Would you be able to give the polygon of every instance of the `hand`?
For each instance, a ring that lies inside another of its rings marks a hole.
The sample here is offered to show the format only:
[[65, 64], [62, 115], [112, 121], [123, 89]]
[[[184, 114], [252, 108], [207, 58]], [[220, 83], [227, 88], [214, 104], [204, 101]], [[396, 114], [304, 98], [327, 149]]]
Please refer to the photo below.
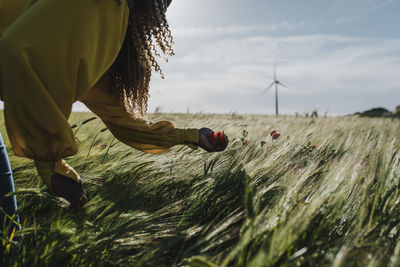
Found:
[[83, 188], [81, 181], [77, 182], [70, 178], [60, 174], [56, 173], [51, 178], [51, 184], [53, 193], [58, 196], [66, 199], [70, 203], [73, 208], [81, 207], [88, 201], [86, 193]]
[[215, 132], [208, 128], [203, 128], [199, 129], [199, 146], [208, 152], [216, 152], [225, 150], [229, 142], [228, 137], [224, 134], [220, 132]]

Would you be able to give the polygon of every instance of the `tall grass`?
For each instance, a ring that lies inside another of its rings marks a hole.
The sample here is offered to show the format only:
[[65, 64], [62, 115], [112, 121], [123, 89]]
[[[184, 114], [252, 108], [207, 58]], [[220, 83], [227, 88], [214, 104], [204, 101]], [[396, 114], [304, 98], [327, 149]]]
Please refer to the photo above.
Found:
[[[99, 119], [91, 120], [92, 114], [75, 113], [71, 119], [81, 151], [67, 161], [81, 174], [90, 199], [83, 209], [72, 210], [64, 200], [51, 195], [37, 176], [32, 161], [18, 158], [9, 151], [16, 184], [20, 215], [22, 220], [24, 240], [20, 251], [14, 250], [12, 260], [3, 260], [7, 265], [90, 266], [346, 266], [398, 266], [400, 262], [399, 228], [400, 224], [400, 155], [400, 120], [349, 117], [329, 118], [308, 118], [284, 116], [186, 114], [182, 115], [164, 114], [151, 115], [151, 120], [171, 120], [179, 127], [208, 127], [226, 131], [231, 140], [228, 150], [213, 154], [184, 147], [175, 147], [163, 155], [152, 156], [132, 149], [116, 141]], [[272, 140], [268, 133], [275, 129], [283, 135], [277, 140]], [[248, 131], [248, 146], [240, 140], [243, 130]], [[18, 243], [10, 241], [11, 246], [16, 247]]]

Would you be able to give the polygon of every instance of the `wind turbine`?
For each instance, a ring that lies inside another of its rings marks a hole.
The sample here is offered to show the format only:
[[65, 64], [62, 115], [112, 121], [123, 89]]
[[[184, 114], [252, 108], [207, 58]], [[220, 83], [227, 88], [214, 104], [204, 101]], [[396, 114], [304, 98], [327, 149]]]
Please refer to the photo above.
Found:
[[264, 94], [265, 93], [275, 85], [275, 99], [276, 111], [276, 115], [278, 115], [279, 114], [278, 109], [278, 85], [288, 88], [278, 80], [277, 81], [276, 74], [276, 61], [274, 64], [274, 81], [264, 90], [262, 94]]

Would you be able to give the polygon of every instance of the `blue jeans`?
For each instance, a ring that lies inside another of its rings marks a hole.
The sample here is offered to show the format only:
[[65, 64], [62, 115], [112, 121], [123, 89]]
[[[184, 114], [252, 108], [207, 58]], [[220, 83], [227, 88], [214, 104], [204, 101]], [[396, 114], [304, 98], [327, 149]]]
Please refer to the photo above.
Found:
[[[1, 133], [0, 134], [0, 206], [3, 210], [5, 212], [10, 216], [14, 215], [17, 211], [17, 207], [16, 196], [14, 195], [10, 197], [3, 196], [10, 192], [14, 192], [14, 184], [13, 177], [6, 149]], [[0, 210], [0, 220], [1, 218], [0, 226], [2, 226], [4, 219], [4, 213]], [[19, 220], [18, 216], [14, 219], [19, 223]], [[18, 226], [17, 229], [21, 229]]]

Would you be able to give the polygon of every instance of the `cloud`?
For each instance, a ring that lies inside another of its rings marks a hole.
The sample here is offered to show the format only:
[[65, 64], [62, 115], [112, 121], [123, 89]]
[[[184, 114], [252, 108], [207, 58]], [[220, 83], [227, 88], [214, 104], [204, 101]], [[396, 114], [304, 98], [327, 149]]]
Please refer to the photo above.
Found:
[[300, 112], [318, 107], [322, 110], [329, 110], [335, 114], [346, 114], [377, 105], [382, 105], [392, 109], [400, 97], [400, 78], [398, 74], [400, 67], [400, 39], [383, 40], [366, 38], [351, 38], [333, 35], [317, 35], [286, 37], [271, 37], [259, 35], [250, 37], [228, 37], [218, 40], [204, 40], [199, 43], [197, 39], [184, 45], [192, 47], [170, 61], [169, 65], [164, 67], [167, 73], [167, 79], [163, 81], [157, 79], [153, 82], [150, 109], [162, 105], [165, 109], [184, 112], [189, 106], [193, 111], [220, 112], [228, 112], [233, 110], [244, 113], [273, 112], [274, 106], [272, 91], [261, 97], [261, 93], [273, 80], [273, 61], [278, 61], [278, 78], [289, 87], [280, 91], [281, 99], [281, 110], [287, 113]]
[[272, 32], [280, 30], [293, 30], [306, 27], [311, 27], [313, 24], [302, 22], [295, 23], [284, 21], [283, 22], [263, 25], [246, 25], [248, 26], [240, 25], [236, 25], [224, 27], [201, 27], [177, 28], [173, 29], [173, 35], [176, 37], [183, 37], [187, 38], [194, 37], [210, 37], [231, 35], [242, 34], [251, 34], [263, 32]]
[[384, 8], [393, 4], [397, 1], [395, 0], [355, 0], [351, 1], [347, 0], [338, 0], [333, 2], [332, 2], [330, 6], [325, 13], [324, 17], [328, 19], [333, 19], [334, 24], [342, 24], [349, 23], [367, 18], [370, 15], [375, 13]]

